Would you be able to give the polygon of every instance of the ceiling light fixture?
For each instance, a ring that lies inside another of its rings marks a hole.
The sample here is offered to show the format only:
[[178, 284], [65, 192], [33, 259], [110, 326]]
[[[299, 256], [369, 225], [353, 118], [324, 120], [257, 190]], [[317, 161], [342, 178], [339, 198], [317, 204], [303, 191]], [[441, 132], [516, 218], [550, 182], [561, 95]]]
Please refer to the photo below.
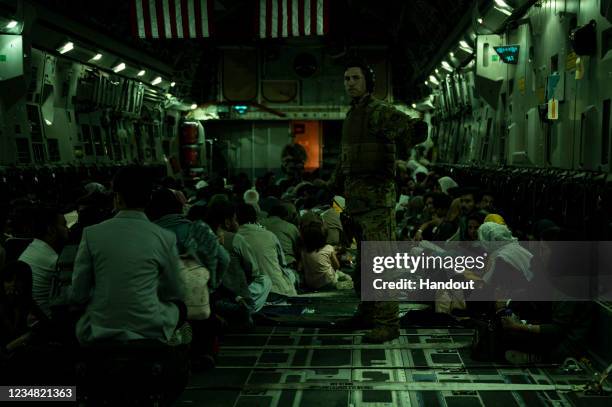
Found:
[[502, 13], [506, 15], [511, 16], [513, 12], [507, 9], [496, 6], [494, 6], [494, 9], [497, 10]]
[[111, 69], [116, 73], [117, 73], [125, 69], [126, 67], [125, 63], [122, 62], [113, 68]]
[[140, 77], [141, 76], [145, 75], [146, 71], [144, 70], [140, 70], [137, 75], [138, 76]]
[[162, 78], [158, 76], [158, 77], [155, 78], [151, 83], [152, 85], [156, 85], [162, 82]]
[[174, 87], [176, 85], [176, 81], [175, 83], [174, 81], [170, 83], [170, 87]]
[[102, 58], [102, 54], [101, 53], [97, 53], [92, 59], [92, 60], [97, 61], [101, 59]]
[[511, 9], [513, 8], [503, 0], [494, 0], [497, 5], [502, 8]]
[[11, 20], [6, 26], [7, 29], [11, 29], [17, 26], [18, 24], [18, 22], [14, 20]]
[[72, 42], [68, 42], [61, 47], [58, 50], [60, 54], [64, 54], [74, 49], [74, 45]]
[[466, 41], [462, 40], [459, 43], [460, 50], [461, 49], [469, 53], [473, 52], [473, 50], [472, 48]]
[[191, 105], [191, 109], [193, 110], [197, 108], [198, 106], [198, 105], [194, 103]]

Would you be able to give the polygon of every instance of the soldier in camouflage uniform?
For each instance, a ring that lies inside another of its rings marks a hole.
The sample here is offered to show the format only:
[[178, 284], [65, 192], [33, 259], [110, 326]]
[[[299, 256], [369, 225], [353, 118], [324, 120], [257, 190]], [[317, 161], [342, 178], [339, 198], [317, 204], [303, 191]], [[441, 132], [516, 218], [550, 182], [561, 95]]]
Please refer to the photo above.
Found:
[[[342, 191], [346, 199], [346, 212], [355, 226], [359, 252], [356, 269], [353, 277], [357, 294], [361, 294], [360, 241], [395, 241], [395, 200], [396, 196], [394, 176], [395, 161], [408, 155], [410, 147], [425, 140], [428, 128], [424, 122], [410, 118], [387, 103], [372, 97], [374, 85], [374, 74], [370, 67], [359, 60], [348, 64], [344, 76], [344, 87], [353, 101], [343, 124], [342, 137], [342, 151], [339, 163], [330, 181], [330, 186], [338, 192]], [[395, 302], [361, 302], [356, 315], [343, 324], [352, 327], [372, 328], [362, 340], [371, 343], [381, 343], [397, 338], [399, 334], [399, 304]]]

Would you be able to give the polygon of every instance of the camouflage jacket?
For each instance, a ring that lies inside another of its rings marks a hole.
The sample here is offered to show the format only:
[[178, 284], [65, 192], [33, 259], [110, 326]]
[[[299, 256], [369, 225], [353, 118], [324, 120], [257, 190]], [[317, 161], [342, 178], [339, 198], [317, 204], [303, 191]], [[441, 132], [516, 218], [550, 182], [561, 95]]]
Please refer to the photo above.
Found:
[[[365, 107], [368, 133], [383, 143], [393, 142], [396, 146], [396, 159], [406, 158], [409, 154], [410, 148], [426, 139], [427, 133], [427, 128], [421, 120], [412, 118], [396, 109], [390, 104], [367, 95], [357, 102], [353, 102], [345, 120], [348, 120], [357, 107]], [[348, 213], [357, 213], [383, 207], [394, 207], [396, 198], [394, 178], [374, 173], [370, 175], [351, 176], [351, 174], [344, 175], [341, 169], [342, 165], [341, 158], [330, 180], [329, 184], [334, 192], [344, 195], [346, 199], [346, 209]], [[351, 134], [344, 134], [343, 138], [344, 142], [351, 140]]]

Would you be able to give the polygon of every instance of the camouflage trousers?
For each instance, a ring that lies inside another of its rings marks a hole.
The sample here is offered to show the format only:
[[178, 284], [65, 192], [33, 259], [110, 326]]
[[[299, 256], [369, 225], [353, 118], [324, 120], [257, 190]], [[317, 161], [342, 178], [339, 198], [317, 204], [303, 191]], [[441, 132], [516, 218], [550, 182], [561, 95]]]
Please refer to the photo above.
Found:
[[[355, 272], [353, 278], [355, 291], [360, 298], [361, 296], [361, 241], [396, 241], [396, 227], [395, 212], [394, 208], [379, 208], [370, 211], [351, 215], [354, 222], [358, 225], [360, 230], [358, 234], [357, 243], [358, 252], [357, 255]], [[359, 305], [358, 314], [362, 316], [364, 320], [370, 322], [376, 327], [386, 327], [399, 328], [399, 303], [390, 301], [362, 301]]]

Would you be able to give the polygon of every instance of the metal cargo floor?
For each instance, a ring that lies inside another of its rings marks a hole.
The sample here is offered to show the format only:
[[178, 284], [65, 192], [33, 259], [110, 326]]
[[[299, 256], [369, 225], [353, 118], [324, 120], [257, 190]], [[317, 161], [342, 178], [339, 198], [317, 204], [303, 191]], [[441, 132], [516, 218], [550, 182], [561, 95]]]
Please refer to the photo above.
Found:
[[458, 328], [402, 328], [400, 338], [383, 345], [360, 344], [364, 332], [312, 327], [318, 323], [325, 327], [329, 320], [352, 313], [357, 303], [346, 294], [304, 298], [295, 303], [284, 305], [287, 309], [271, 318], [284, 326], [260, 326], [250, 333], [228, 335], [223, 340], [216, 368], [193, 376], [176, 406], [255, 407], [315, 407], [382, 406], [460, 407], [501, 406], [612, 406], [612, 397], [586, 395], [575, 387], [589, 383], [593, 375], [587, 371], [566, 371], [555, 365], [544, 365], [519, 367], [474, 361], [470, 357], [471, 330]]

